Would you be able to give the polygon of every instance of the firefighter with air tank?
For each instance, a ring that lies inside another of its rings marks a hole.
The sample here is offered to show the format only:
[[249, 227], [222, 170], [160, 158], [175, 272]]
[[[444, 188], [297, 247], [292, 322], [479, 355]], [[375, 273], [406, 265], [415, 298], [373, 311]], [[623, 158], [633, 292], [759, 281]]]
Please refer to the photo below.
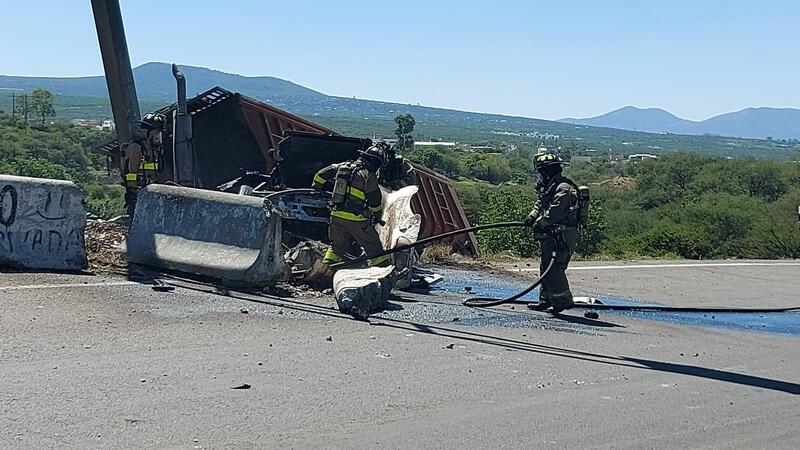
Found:
[[390, 255], [381, 255], [384, 251], [375, 224], [382, 224], [382, 194], [378, 184], [378, 172], [385, 163], [385, 152], [381, 146], [373, 146], [362, 152], [358, 159], [330, 165], [322, 169], [315, 174], [312, 187], [318, 190], [332, 191], [330, 221], [328, 230], [331, 247], [326, 251], [323, 262], [331, 264], [358, 259], [363, 251], [369, 259], [369, 265], [383, 267], [391, 264]]
[[523, 223], [531, 227], [541, 247], [540, 274], [544, 274], [553, 259], [553, 265], [543, 278], [540, 288], [539, 303], [529, 303], [528, 308], [540, 311], [548, 311], [555, 314], [574, 306], [573, 298], [565, 272], [578, 242], [579, 230], [587, 225], [589, 197], [588, 188], [578, 186], [571, 180], [562, 175], [562, 166], [566, 164], [559, 156], [549, 153], [537, 153], [534, 158], [534, 167], [537, 177], [536, 187], [538, 198], [532, 210]]
[[160, 164], [163, 158], [162, 134], [166, 126], [166, 119], [164, 115], [156, 113], [148, 113], [140, 120], [138, 134], [129, 142], [122, 145], [120, 156], [120, 167], [124, 185], [126, 189], [125, 196], [125, 205], [128, 215], [133, 218], [138, 190], [143, 187], [155, 181], [157, 174], [161, 169]]

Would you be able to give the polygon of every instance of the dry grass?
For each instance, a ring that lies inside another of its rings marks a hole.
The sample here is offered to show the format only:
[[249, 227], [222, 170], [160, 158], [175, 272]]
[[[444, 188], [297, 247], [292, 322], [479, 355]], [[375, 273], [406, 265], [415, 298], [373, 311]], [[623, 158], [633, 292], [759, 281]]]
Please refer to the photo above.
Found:
[[127, 274], [127, 265], [123, 255], [120, 251], [120, 245], [127, 235], [128, 230], [125, 225], [111, 222], [97, 221], [92, 221], [86, 224], [85, 237], [87, 255], [89, 262], [89, 270], [96, 274]]
[[451, 244], [433, 244], [426, 247], [423, 251], [420, 260], [424, 263], [432, 264], [450, 262], [450, 255], [453, 253]]

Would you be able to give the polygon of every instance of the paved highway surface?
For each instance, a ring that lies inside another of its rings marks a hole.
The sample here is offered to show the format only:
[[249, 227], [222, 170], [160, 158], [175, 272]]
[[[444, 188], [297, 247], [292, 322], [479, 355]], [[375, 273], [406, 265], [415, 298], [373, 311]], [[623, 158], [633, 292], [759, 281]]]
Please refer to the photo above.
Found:
[[[366, 323], [350, 320], [334, 311], [332, 298], [298, 298], [230, 292], [227, 297], [204, 285], [179, 282], [175, 292], [161, 293], [121, 278], [83, 275], [0, 273], [0, 448], [686, 448], [800, 448], [800, 354], [798, 337], [675, 324], [600, 313], [600, 320], [587, 320], [575, 311], [565, 321], [517, 309], [469, 310], [459, 305], [459, 296], [403, 294], [394, 299], [395, 307]], [[781, 306], [799, 303], [800, 264], [687, 266], [655, 262], [656, 267], [626, 267], [640, 264], [578, 264], [570, 275], [577, 292], [612, 295], [678, 305]], [[247, 383], [250, 389], [231, 389]]]

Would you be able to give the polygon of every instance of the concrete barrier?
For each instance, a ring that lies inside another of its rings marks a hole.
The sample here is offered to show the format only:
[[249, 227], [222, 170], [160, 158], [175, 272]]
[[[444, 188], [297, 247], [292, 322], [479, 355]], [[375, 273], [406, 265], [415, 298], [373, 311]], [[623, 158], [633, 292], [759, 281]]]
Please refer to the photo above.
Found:
[[165, 185], [150, 185], [141, 190], [138, 197], [136, 211], [126, 246], [127, 262], [216, 278], [229, 282], [253, 285], [262, 285], [284, 278], [287, 271], [281, 246], [281, 219], [275, 212], [265, 208], [263, 199], [205, 190]]
[[75, 184], [67, 181], [0, 175], [0, 265], [20, 268], [52, 270], [79, 270], [87, 268], [88, 264], [85, 247], [84, 234], [86, 223], [85, 199], [82, 193]]

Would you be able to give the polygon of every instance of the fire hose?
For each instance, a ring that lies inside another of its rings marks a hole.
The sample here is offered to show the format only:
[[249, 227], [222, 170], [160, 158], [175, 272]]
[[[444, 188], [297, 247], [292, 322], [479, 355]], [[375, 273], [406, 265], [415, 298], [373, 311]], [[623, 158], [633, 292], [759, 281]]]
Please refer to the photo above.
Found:
[[[710, 313], [776, 313], [800, 311], [800, 306], [790, 307], [766, 308], [700, 307], [676, 307], [656, 305], [611, 305], [596, 303], [575, 305], [578, 308], [600, 310], [615, 310], [638, 311]], [[377, 255], [362, 257], [354, 260], [341, 262], [330, 265], [330, 269], [338, 269], [356, 266], [364, 263], [371, 259], [389, 255], [457, 235], [491, 229], [519, 227], [525, 227], [524, 222], [501, 222], [497, 223], [475, 226], [448, 232], [422, 239], [413, 243], [401, 245], [385, 251]], [[518, 293], [506, 298], [474, 297], [464, 300], [463, 305], [470, 307], [488, 307], [506, 304], [522, 304], [527, 305], [531, 302], [520, 299], [538, 287], [555, 265], [556, 255], [554, 251], [547, 267], [533, 283]], [[314, 191], [311, 189], [294, 189], [278, 192], [268, 195], [266, 199], [284, 194]]]

